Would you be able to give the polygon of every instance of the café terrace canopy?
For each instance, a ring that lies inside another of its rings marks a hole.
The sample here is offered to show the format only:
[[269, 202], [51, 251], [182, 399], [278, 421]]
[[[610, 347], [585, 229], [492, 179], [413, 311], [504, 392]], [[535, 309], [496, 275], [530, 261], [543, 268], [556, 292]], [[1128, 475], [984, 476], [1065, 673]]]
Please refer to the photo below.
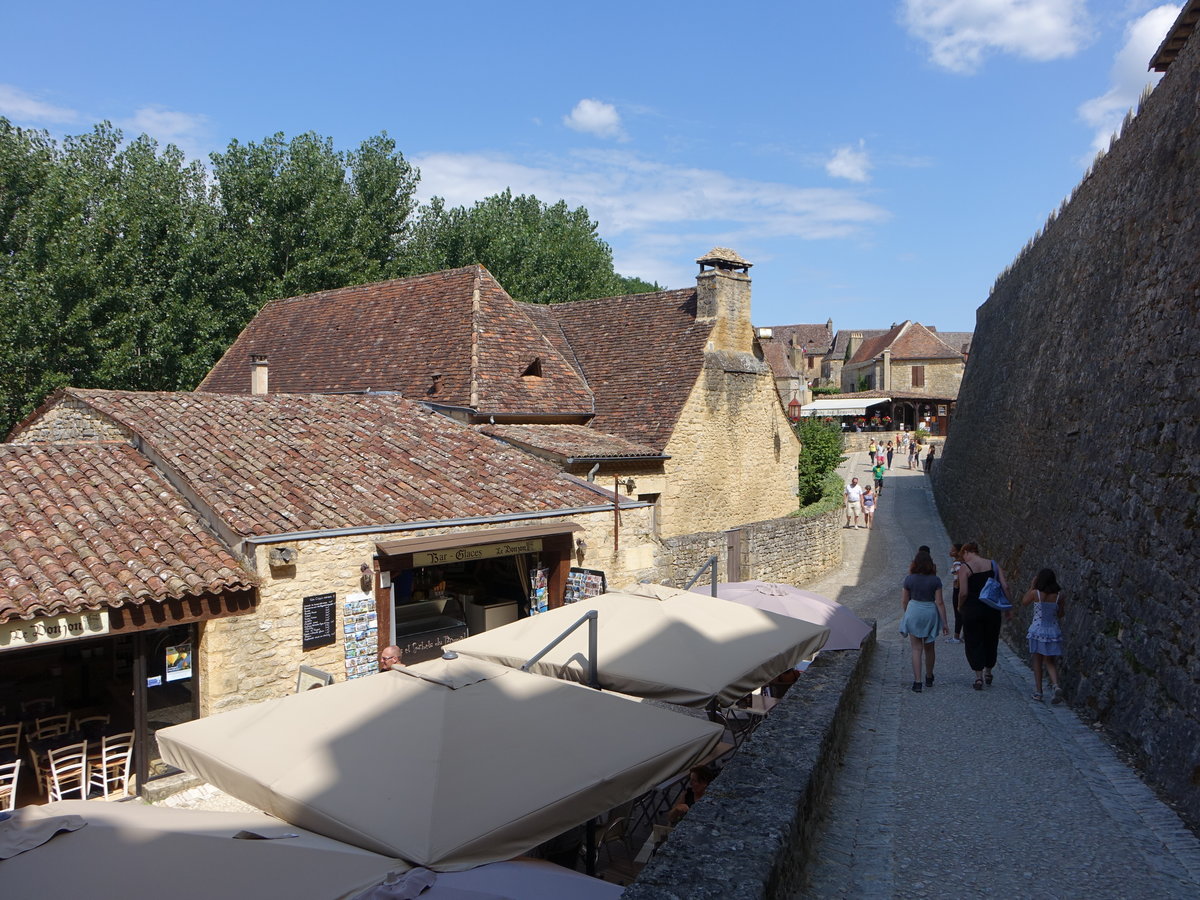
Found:
[[815, 400], [801, 407], [801, 416], [837, 416], [852, 415], [863, 416], [870, 407], [889, 402], [891, 398], [887, 397], [854, 399], [847, 398], [837, 399], [825, 399]]
[[157, 735], [164, 760], [264, 811], [306, 829], [372, 851], [440, 871], [456, 871], [511, 858], [684, 772], [718, 743], [721, 727], [610, 694], [469, 658], [435, 660], [249, 706], [160, 730]]
[[175, 900], [251, 897], [259, 900], [307, 897], [348, 898], [410, 868], [406, 863], [308, 832], [259, 812], [215, 812], [126, 803], [71, 800], [17, 809], [8, 820], [0, 822], [0, 895], [7, 898], [58, 897], [119, 898], [159, 897]]
[[[639, 584], [624, 591], [610, 592], [529, 617], [447, 645], [448, 650], [519, 669], [588, 612], [597, 611], [597, 676], [602, 689], [700, 709], [713, 701], [725, 708], [821, 649], [829, 633], [827, 627], [684, 590], [653, 584]], [[587, 681], [588, 627], [580, 627], [529, 667], [529, 671], [569, 681]]]

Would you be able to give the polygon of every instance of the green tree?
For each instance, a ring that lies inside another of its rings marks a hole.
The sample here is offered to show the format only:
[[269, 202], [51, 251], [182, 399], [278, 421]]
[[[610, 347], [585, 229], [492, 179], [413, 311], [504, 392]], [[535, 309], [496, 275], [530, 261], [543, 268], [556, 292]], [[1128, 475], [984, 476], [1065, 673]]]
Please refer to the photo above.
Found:
[[821, 501], [826, 479], [847, 458], [843, 456], [844, 440], [840, 429], [836, 425], [822, 422], [810, 417], [801, 418], [795, 429], [802, 444], [798, 467], [799, 477], [799, 499], [801, 507]]
[[205, 311], [190, 304], [186, 282], [196, 236], [210, 214], [202, 166], [187, 163], [174, 146], [160, 153], [154, 141], [144, 136], [123, 147], [122, 133], [105, 122], [86, 134], [67, 138], [59, 149], [46, 138], [25, 138], [25, 158], [12, 152], [23, 136], [0, 128], [0, 144], [4, 144], [5, 183], [25, 186], [19, 197], [5, 193], [5, 261], [0, 282], [0, 412], [6, 427], [52, 389], [64, 384], [144, 389], [180, 386], [181, 362], [198, 332]]
[[549, 303], [661, 289], [656, 285], [617, 275], [613, 270], [611, 249], [600, 237], [585, 207], [569, 208], [564, 200], [548, 205], [532, 195], [514, 196], [509, 189], [467, 207], [446, 208], [443, 200], [436, 197], [422, 210], [408, 249], [408, 271], [413, 274], [482, 263], [516, 300]]
[[408, 164], [386, 133], [366, 141], [350, 154], [335, 150], [330, 139], [309, 132], [288, 140], [280, 132], [258, 143], [231, 142], [224, 153], [211, 154], [219, 225], [210, 247], [218, 267], [211, 273], [216, 286], [226, 293], [228, 308], [224, 311], [238, 330], [266, 300], [373, 281], [396, 275], [419, 173]]

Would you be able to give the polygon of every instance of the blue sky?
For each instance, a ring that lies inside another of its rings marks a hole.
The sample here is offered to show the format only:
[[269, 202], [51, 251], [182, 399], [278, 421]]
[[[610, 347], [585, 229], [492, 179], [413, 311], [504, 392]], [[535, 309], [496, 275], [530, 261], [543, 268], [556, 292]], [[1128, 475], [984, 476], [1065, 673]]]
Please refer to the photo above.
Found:
[[422, 193], [465, 204], [506, 188], [587, 207], [613, 250], [618, 270], [680, 288], [693, 282], [696, 258], [715, 245], [731, 246], [754, 264], [754, 321], [759, 325], [833, 321], [836, 328], [885, 328], [908, 317], [945, 330], [969, 330], [994, 280], [1070, 191], [1152, 76], [1147, 64], [1181, 5], [1127, 0], [793, 0], [789, 3], [623, 2], [402, 3], [212, 2], [199, 5], [45, 2], [9, 5], [0, 64], [0, 116], [59, 135], [83, 132], [104, 118], [202, 157], [228, 143], [314, 130], [345, 149], [385, 129], [422, 172]]

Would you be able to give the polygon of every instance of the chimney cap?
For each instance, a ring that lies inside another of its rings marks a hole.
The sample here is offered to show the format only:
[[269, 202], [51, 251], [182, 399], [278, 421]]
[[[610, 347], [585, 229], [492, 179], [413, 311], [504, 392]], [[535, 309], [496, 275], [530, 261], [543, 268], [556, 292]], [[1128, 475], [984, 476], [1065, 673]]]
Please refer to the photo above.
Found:
[[703, 272], [705, 265], [724, 270], [738, 270], [745, 272], [753, 265], [731, 249], [723, 247], [714, 247], [705, 255], [696, 260]]

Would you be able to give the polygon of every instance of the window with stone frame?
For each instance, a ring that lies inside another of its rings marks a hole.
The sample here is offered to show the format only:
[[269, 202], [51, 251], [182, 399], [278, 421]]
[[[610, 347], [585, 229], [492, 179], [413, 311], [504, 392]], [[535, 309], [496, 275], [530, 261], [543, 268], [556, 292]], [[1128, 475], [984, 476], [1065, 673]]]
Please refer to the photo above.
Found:
[[925, 366], [922, 365], [918, 366], [915, 365], [911, 367], [911, 386], [916, 388], [925, 386]]

